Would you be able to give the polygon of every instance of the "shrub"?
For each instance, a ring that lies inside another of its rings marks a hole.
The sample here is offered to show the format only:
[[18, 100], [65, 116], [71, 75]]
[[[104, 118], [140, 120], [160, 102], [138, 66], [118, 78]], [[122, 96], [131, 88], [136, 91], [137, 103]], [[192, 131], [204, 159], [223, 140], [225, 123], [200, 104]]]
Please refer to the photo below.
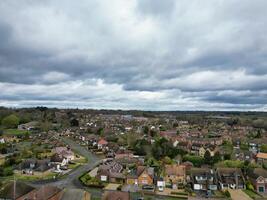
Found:
[[6, 117], [2, 120], [2, 125], [7, 128], [17, 128], [17, 127], [19, 123], [19, 119], [16, 115], [12, 114], [13, 115], [10, 115]]
[[230, 198], [231, 196], [230, 192], [227, 190], [222, 193], [227, 197]]
[[250, 183], [252, 182], [247, 181], [246, 184], [246, 188], [249, 190], [254, 191], [254, 186]]

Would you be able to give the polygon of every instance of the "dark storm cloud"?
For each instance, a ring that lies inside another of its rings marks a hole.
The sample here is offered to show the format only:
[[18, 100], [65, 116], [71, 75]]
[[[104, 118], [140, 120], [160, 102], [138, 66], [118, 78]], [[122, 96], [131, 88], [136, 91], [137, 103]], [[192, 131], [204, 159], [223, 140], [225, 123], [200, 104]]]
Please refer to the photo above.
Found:
[[[246, 0], [241, 2], [236, 0], [224, 1], [206, 1], [142, 0], [132, 1], [116, 0], [111, 5], [109, 1], [91, 1], [81, 0], [78, 4], [71, 1], [39, 1], [25, 0], [19, 1], [0, 1], [0, 80], [2, 92], [0, 96], [0, 104], [9, 105], [8, 101], [19, 102], [16, 106], [34, 104], [40, 102], [53, 105], [65, 99], [70, 100], [64, 105], [71, 105], [71, 101], [75, 101], [78, 106], [86, 105], [86, 100], [91, 101], [94, 106], [99, 102], [108, 107], [109, 103], [120, 102], [122, 107], [130, 107], [145, 108], [149, 105], [153, 109], [179, 109], [184, 106], [189, 109], [197, 109], [201, 105], [203, 109], [209, 109], [208, 103], [215, 103], [214, 107], [220, 109], [234, 109], [235, 105], [239, 109], [266, 109], [267, 73], [267, 43], [266, 10], [267, 2], [263, 0], [250, 1]], [[236, 95], [226, 95], [228, 90], [235, 91]], [[245, 91], [250, 91], [249, 96], [244, 96]], [[14, 91], [3, 90], [5, 86]], [[56, 92], [64, 89], [66, 93]], [[97, 90], [106, 91], [100, 94]], [[120, 107], [119, 103], [112, 106]], [[72, 83], [76, 87], [70, 87]], [[114, 95], [108, 93], [113, 91]], [[106, 102], [100, 100], [105, 98]]]

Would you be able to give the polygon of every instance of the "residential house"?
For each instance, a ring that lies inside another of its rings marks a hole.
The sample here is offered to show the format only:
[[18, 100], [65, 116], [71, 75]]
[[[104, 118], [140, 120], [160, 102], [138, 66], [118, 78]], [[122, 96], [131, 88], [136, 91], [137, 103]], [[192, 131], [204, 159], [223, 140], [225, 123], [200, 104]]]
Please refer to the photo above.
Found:
[[238, 149], [234, 149], [234, 159], [237, 160], [243, 161], [247, 160], [248, 161], [252, 161], [255, 156], [254, 155], [251, 151]]
[[62, 190], [58, 188], [53, 186], [45, 185], [38, 189], [35, 189], [24, 195], [17, 199], [20, 200], [26, 200], [24, 199], [31, 200], [36, 200], [34, 199], [43, 200], [60, 200], [61, 195], [62, 197], [63, 192]]
[[130, 200], [130, 194], [129, 192], [115, 191], [105, 191], [102, 197], [102, 200]]
[[186, 167], [183, 165], [174, 164], [172, 165], [165, 165], [164, 174], [165, 174], [164, 179], [165, 183], [172, 186], [174, 188], [178, 188], [176, 187], [180, 184], [184, 184], [186, 181]]
[[191, 145], [189, 142], [185, 141], [179, 141], [179, 142], [176, 146], [177, 148], [185, 151], [188, 152], [190, 151]]
[[102, 149], [108, 145], [108, 142], [104, 139], [103, 138], [99, 140], [97, 144], [98, 148], [98, 149]]
[[190, 173], [190, 181], [194, 190], [200, 191], [217, 190], [217, 183], [214, 171], [212, 170], [214, 169], [204, 168], [191, 168]]
[[248, 143], [249, 149], [249, 151], [255, 154], [257, 154], [260, 150], [260, 144], [257, 143], [253, 141], [252, 141]]
[[152, 185], [154, 182], [154, 168], [143, 166], [138, 166], [138, 167], [130, 172], [127, 176], [127, 178], [126, 183], [132, 185], [134, 184], [139, 186], [148, 185]]
[[267, 170], [266, 170], [262, 168], [254, 168], [254, 169], [248, 172], [248, 178], [251, 182], [253, 185], [255, 190], [260, 193], [267, 194]]
[[3, 186], [0, 191], [0, 199], [16, 199], [16, 200], [33, 190], [34, 190], [34, 188], [22, 182], [16, 181], [12, 181]]
[[237, 168], [217, 168], [217, 170], [216, 170], [218, 182], [220, 189], [224, 190], [225, 189], [245, 189], [245, 180], [241, 171], [241, 169]]
[[203, 146], [204, 145], [221, 145], [223, 143], [223, 139], [221, 137], [217, 138], [210, 138], [194, 137], [190, 137], [185, 139], [193, 144], [199, 144]]
[[198, 156], [199, 154], [199, 156], [204, 157], [206, 150], [203, 146], [199, 148]]
[[257, 163], [259, 164], [263, 164], [267, 162], [267, 153], [259, 153], [256, 155]]
[[191, 146], [191, 150], [190, 151], [192, 154], [199, 155], [200, 148], [201, 149], [203, 149], [203, 145], [198, 143], [193, 143]]
[[52, 168], [53, 166], [51, 164], [49, 159], [42, 160], [32, 159], [27, 159], [18, 165], [17, 169], [20, 170], [24, 174], [28, 174], [33, 175], [35, 171], [36, 172], [44, 172]]
[[60, 200], [90, 200], [91, 198], [91, 194], [86, 191], [79, 189], [70, 189], [68, 188], [64, 190], [62, 196], [61, 194]]
[[67, 159], [68, 162], [75, 159], [75, 155], [73, 151], [68, 147], [55, 147], [52, 151], [53, 153], [58, 154], [62, 157], [66, 159]]
[[213, 157], [216, 151], [216, 147], [212, 145], [210, 145], [206, 147], [204, 146], [202, 146], [199, 150], [199, 151], [198, 155], [202, 157], [204, 157], [204, 156], [207, 150], [208, 152], [209, 150], [210, 155]]
[[173, 160], [175, 160], [173, 161], [179, 165], [182, 161], [182, 157], [179, 153]]
[[37, 127], [38, 123], [37, 121], [34, 121], [30, 122], [23, 124], [18, 125], [18, 130], [29, 130], [27, 131], [35, 129]]
[[138, 185], [152, 185], [154, 182], [154, 168], [151, 167], [139, 166], [137, 168], [138, 181]]
[[97, 175], [96, 176], [99, 180], [104, 182], [119, 183], [124, 183], [126, 178], [124, 174], [123, 173], [123, 166], [120, 164], [114, 161], [107, 161], [98, 167]]
[[59, 168], [67, 165], [68, 164], [68, 160], [61, 155], [56, 153], [57, 154], [52, 155], [50, 159], [51, 164], [55, 165], [57, 170], [59, 170]]

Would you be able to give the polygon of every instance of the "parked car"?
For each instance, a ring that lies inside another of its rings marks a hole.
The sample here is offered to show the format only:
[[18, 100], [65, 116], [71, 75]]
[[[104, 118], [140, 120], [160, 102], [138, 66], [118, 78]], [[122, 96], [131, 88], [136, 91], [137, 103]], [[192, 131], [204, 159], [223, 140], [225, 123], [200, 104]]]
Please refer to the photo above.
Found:
[[154, 190], [154, 186], [152, 185], [144, 185], [143, 184], [142, 189], [147, 190]]
[[164, 189], [164, 187], [162, 186], [158, 186], [158, 189], [161, 193]]

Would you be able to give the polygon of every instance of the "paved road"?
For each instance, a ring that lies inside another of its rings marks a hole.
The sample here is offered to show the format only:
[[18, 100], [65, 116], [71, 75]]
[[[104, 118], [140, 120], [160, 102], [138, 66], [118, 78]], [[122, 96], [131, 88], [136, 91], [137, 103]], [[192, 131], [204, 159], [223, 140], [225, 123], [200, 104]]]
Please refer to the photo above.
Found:
[[230, 195], [231, 193], [231, 198], [234, 200], [252, 200], [248, 195], [241, 190], [239, 189], [235, 190], [231, 189], [229, 189]]
[[76, 188], [85, 189], [85, 188], [81, 183], [79, 180], [79, 176], [88, 171], [91, 170], [101, 162], [101, 159], [97, 157], [97, 156], [93, 154], [84, 147], [81, 146], [72, 140], [68, 138], [61, 138], [63, 142], [70, 146], [71, 148], [79, 154], [87, 158], [88, 162], [84, 165], [83, 165], [72, 171], [69, 174], [62, 178], [54, 180], [42, 180], [30, 183], [30, 185], [37, 187], [47, 184], [59, 187], [60, 188]]

